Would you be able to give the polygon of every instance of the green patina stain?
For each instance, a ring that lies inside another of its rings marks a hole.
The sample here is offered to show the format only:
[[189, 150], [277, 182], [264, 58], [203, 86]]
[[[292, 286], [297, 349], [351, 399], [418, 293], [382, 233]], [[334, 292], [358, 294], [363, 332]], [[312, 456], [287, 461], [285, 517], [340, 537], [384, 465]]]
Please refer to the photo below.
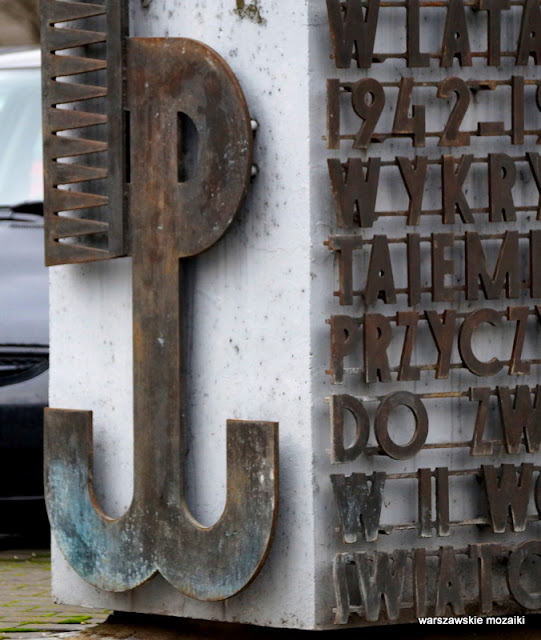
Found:
[[259, 6], [259, 0], [255, 0], [248, 5], [245, 0], [236, 0], [236, 9], [233, 11], [242, 19], [246, 18], [258, 24], [262, 25], [266, 23], [266, 21], [261, 14]]

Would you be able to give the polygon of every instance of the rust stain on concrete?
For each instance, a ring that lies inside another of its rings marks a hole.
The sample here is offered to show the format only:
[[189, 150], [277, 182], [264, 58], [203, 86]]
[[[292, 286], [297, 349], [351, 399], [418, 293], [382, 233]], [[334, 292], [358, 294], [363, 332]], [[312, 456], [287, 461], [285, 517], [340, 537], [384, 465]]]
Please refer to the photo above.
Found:
[[249, 4], [246, 3], [245, 0], [236, 0], [236, 7], [234, 11], [241, 19], [248, 19], [258, 24], [262, 25], [266, 24], [266, 20], [261, 14], [258, 0], [255, 0]]

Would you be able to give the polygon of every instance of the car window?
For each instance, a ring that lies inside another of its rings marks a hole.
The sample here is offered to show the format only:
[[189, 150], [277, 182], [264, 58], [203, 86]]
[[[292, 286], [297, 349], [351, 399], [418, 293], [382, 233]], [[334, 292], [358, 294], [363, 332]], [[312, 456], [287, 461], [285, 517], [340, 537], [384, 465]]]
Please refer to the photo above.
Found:
[[15, 70], [0, 70], [0, 153], [0, 205], [6, 206], [43, 199], [42, 168], [41, 111], [40, 101], [41, 91], [39, 69], [17, 69]]

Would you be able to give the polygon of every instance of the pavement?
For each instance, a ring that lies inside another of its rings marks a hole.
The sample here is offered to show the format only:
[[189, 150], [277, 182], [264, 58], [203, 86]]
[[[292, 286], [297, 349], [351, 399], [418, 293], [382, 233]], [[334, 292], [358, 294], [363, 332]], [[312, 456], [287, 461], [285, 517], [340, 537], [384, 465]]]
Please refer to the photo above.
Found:
[[104, 621], [111, 612], [98, 611], [79, 607], [55, 604], [51, 594], [50, 555], [49, 550], [29, 549], [19, 550], [0, 550], [0, 640], [15, 639], [48, 638], [59, 636], [67, 638], [66, 632], [79, 632]]
[[[223, 624], [164, 617], [113, 612], [56, 604], [52, 598], [50, 586], [50, 554], [48, 550], [30, 549], [14, 550], [0, 547], [0, 640], [45, 638], [49, 640], [277, 640], [281, 638], [289, 640], [330, 639], [334, 634], [338, 640], [357, 640], [364, 631], [359, 629], [319, 632], [269, 629], [235, 624]], [[458, 636], [471, 640], [541, 640], [541, 616], [527, 616], [525, 624], [513, 628], [480, 626], [444, 631], [435, 624], [425, 628], [415, 624], [391, 628], [394, 635], [406, 640], [456, 640]]]

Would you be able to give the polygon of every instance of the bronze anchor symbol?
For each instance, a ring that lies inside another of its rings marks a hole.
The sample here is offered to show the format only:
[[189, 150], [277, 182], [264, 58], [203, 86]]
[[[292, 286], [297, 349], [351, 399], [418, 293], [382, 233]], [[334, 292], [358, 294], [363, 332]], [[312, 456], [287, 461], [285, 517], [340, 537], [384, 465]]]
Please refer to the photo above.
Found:
[[[46, 499], [54, 536], [69, 564], [87, 581], [100, 589], [118, 592], [133, 589], [159, 572], [170, 584], [188, 596], [202, 600], [223, 600], [243, 590], [257, 575], [267, 556], [275, 525], [278, 492], [277, 423], [227, 421], [227, 503], [221, 518], [212, 527], [203, 527], [193, 518], [186, 504], [182, 460], [185, 432], [183, 391], [185, 374], [182, 350], [183, 258], [202, 252], [217, 242], [231, 223], [244, 196], [251, 172], [252, 133], [248, 111], [238, 82], [223, 60], [204, 44], [185, 39], [135, 39], [127, 39], [127, 107], [131, 114], [128, 240], [133, 263], [134, 432], [134, 493], [131, 505], [122, 517], [111, 520], [99, 507], [92, 492], [92, 412], [46, 409], [45, 449], [46, 463]], [[198, 132], [200, 153], [194, 175], [185, 181], [178, 166], [177, 141], [180, 113], [191, 118]]]

